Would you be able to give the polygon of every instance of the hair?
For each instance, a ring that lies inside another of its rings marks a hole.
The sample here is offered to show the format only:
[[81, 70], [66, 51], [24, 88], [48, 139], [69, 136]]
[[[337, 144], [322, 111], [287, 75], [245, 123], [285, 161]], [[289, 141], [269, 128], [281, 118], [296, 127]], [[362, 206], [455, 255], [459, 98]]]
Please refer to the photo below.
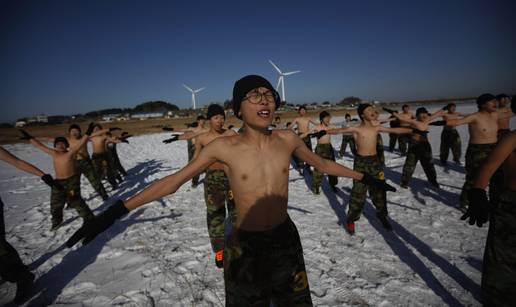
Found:
[[502, 100], [504, 98], [511, 98], [506, 94], [502, 94], [504, 93], [496, 95], [496, 99], [498, 100]]
[[348, 113], [346, 113], [345, 116], [345, 118], [350, 117], [352, 116]]
[[372, 105], [368, 103], [362, 103], [361, 105], [360, 103], [357, 109], [357, 112], [360, 119], [363, 120], [363, 114], [366, 108], [367, 109], [368, 107], [372, 107]]
[[76, 129], [80, 131], [81, 131], [81, 129], [79, 125], [75, 124], [71, 124], [68, 129], [68, 133], [69, 132], [74, 129]]
[[207, 114], [207, 118], [210, 119], [215, 116], [218, 115], [220, 115], [224, 117], [225, 119], [225, 113], [223, 107], [217, 104], [210, 104], [208, 107]]
[[60, 137], [56, 137], [54, 140], [54, 146], [55, 148], [58, 143], [64, 143], [66, 148], [70, 147], [69, 146], [68, 140], [65, 137], [61, 136]]
[[201, 115], [197, 116], [197, 120], [196, 118], [197, 121], [202, 120], [206, 120], [205, 116]]
[[306, 112], [306, 105], [302, 105], [298, 107], [298, 112], [302, 109], [304, 109]]
[[234, 128], [234, 125], [230, 125], [229, 124], [228, 129], [230, 129]]
[[452, 107], [456, 107], [456, 104], [454, 103], [448, 103], [446, 107], [447, 111], [448, 110]]
[[281, 117], [280, 116], [276, 116], [275, 119], [276, 120], [281, 120]]
[[404, 104], [402, 107], [403, 111], [405, 108], [411, 107], [407, 104]]
[[320, 122], [322, 123], [324, 118], [330, 116], [331, 116], [329, 112], [325, 111], [322, 111], [319, 115]]
[[99, 129], [103, 129], [102, 125], [101, 125], [97, 123], [95, 123], [93, 127], [95, 128], [96, 127]]
[[421, 107], [417, 109], [416, 112], [416, 117], [423, 113], [429, 114], [428, 110], [426, 108], [422, 107]]

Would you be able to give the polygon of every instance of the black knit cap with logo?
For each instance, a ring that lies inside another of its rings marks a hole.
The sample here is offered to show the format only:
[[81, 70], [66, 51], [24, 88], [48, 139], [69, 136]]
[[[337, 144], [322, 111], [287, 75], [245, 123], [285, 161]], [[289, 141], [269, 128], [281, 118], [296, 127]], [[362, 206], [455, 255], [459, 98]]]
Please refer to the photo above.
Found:
[[234, 113], [237, 118], [242, 119], [239, 114], [242, 101], [248, 92], [252, 90], [257, 88], [262, 87], [266, 88], [273, 92], [275, 96], [275, 103], [277, 110], [280, 106], [281, 101], [277, 92], [271, 84], [264, 78], [258, 75], [248, 75], [235, 82], [233, 90], [232, 106]]

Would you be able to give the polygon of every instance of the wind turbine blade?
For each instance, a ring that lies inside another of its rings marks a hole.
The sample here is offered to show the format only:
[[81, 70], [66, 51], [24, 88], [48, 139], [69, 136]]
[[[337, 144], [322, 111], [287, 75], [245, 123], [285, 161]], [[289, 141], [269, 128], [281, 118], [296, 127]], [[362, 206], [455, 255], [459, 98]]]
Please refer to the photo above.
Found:
[[188, 90], [192, 92], [194, 91], [191, 89], [191, 88], [184, 84], [182, 84], [183, 86], [184, 87]]
[[279, 91], [280, 84], [281, 84], [282, 77], [281, 75], [278, 79], [277, 88], [276, 86], [276, 91]]
[[283, 73], [284, 76], [286, 76], [294, 74], [301, 72], [302, 71], [297, 70], [299, 71], [294, 71]]
[[282, 73], [278, 66], [277, 66], [270, 60], [269, 59], [270, 64], [276, 69], [279, 74], [283, 74]]
[[207, 87], [203, 87], [201, 88], [197, 89], [193, 92], [197, 93], [205, 89]]

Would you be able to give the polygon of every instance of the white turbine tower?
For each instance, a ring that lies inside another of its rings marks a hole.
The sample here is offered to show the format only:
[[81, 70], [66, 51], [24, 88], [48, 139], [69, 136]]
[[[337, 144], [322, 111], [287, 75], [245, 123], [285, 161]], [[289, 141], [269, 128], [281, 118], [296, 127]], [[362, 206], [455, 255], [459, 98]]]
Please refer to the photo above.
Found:
[[204, 87], [194, 90], [190, 87], [184, 84], [183, 83], [183, 87], [184, 87], [189, 91], [191, 92], [192, 96], [192, 105], [194, 110], [196, 109], [196, 105], [195, 94], [205, 89], [205, 87]]
[[296, 71], [286, 72], [284, 73], [280, 70], [278, 66], [274, 64], [271, 60], [269, 60], [270, 64], [276, 69], [279, 74], [279, 77], [276, 90], [280, 90], [279, 89], [281, 83], [282, 102], [286, 102], [285, 88], [284, 83], [284, 77], [286, 76], [295, 74], [300, 72], [302, 72], [298, 70]]

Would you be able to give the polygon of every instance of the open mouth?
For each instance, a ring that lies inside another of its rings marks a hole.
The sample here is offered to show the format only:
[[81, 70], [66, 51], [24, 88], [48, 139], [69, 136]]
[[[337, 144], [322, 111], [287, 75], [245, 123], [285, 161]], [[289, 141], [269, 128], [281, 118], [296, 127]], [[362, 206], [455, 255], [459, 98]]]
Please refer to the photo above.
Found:
[[269, 118], [270, 114], [270, 111], [268, 110], [263, 110], [258, 112], [257, 111], [258, 116], [262, 117], [263, 118]]

